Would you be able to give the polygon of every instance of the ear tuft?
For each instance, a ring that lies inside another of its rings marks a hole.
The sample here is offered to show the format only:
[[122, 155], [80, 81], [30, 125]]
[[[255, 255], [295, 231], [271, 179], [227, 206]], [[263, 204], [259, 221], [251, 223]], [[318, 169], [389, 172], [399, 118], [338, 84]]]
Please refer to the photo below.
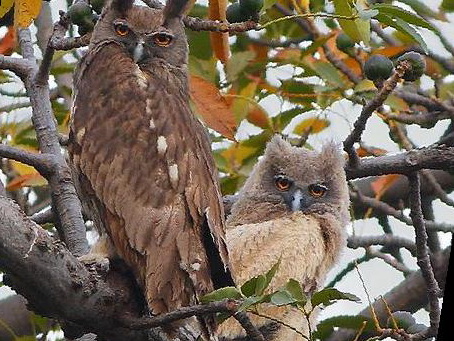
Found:
[[112, 0], [111, 7], [117, 11], [123, 14], [124, 14], [133, 7], [134, 0]]
[[181, 19], [181, 18], [185, 13], [189, 6], [191, 2], [187, 0], [168, 0], [165, 7], [164, 8], [164, 12], [163, 18], [164, 16], [164, 21], [163, 26], [166, 27], [169, 22], [175, 19]]
[[288, 142], [283, 138], [279, 135], [275, 134], [272, 138], [268, 143], [265, 150], [265, 155], [284, 155], [289, 152], [292, 148], [292, 147], [289, 142]]
[[320, 154], [321, 158], [329, 168], [334, 169], [341, 169], [344, 167], [345, 163], [345, 159], [342, 154], [340, 147], [340, 145], [333, 141], [332, 141], [325, 143], [323, 146]]

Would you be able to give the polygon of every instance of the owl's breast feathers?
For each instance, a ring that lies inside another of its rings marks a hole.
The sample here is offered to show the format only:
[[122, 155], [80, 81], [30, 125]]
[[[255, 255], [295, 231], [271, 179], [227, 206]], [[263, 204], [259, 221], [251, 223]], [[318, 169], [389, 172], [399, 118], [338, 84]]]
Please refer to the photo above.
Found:
[[215, 165], [210, 154], [211, 150], [206, 132], [190, 110], [187, 95], [186, 70], [167, 69], [161, 64], [142, 71], [116, 43], [108, 43], [90, 50], [82, 62], [75, 79], [75, 95], [71, 123], [69, 154], [83, 198], [93, 204], [95, 223], [100, 226], [104, 225], [119, 254], [132, 268], [145, 291], [148, 303], [155, 313], [161, 313], [196, 302], [198, 296], [212, 290], [213, 286], [207, 255], [209, 245], [212, 237], [216, 248], [222, 259], [221, 263], [227, 264], [227, 254], [224, 238], [223, 210]]
[[[323, 218], [316, 215], [307, 215], [301, 212], [295, 212], [287, 216], [257, 223], [251, 223], [228, 227], [226, 235], [233, 275], [238, 286], [239, 286], [252, 277], [264, 274], [280, 259], [280, 266], [267, 291], [272, 292], [282, 287], [291, 277], [302, 283], [305, 290], [311, 292], [318, 288], [324, 281], [326, 273], [337, 259], [345, 241], [343, 230], [335, 218], [327, 216]], [[285, 322], [306, 334], [308, 330], [306, 319], [301, 312], [294, 308], [263, 305], [259, 308], [259, 312]], [[228, 337], [242, 335], [241, 327], [231, 318], [220, 326], [221, 335]], [[289, 328], [281, 327], [275, 340], [305, 340]], [[251, 316], [255, 323], [259, 326], [271, 322], [265, 319]]]

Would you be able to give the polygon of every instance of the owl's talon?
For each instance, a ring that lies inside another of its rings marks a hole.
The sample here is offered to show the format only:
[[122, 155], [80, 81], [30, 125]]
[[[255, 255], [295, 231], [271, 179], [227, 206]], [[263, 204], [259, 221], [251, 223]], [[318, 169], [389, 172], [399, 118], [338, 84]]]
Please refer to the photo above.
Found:
[[106, 273], [109, 271], [110, 267], [110, 260], [104, 255], [92, 253], [89, 253], [78, 258], [85, 266], [92, 267], [96, 268], [98, 271]]

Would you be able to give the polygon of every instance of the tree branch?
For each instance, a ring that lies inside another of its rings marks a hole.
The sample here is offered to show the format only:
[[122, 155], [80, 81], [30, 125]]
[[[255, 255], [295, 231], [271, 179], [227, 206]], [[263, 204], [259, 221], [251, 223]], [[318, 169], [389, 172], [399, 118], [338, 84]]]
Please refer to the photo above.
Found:
[[347, 245], [349, 248], [356, 249], [361, 247], [366, 248], [374, 245], [378, 245], [390, 247], [402, 247], [408, 250], [412, 255], [416, 255], [416, 248], [415, 244], [412, 240], [405, 238], [396, 236], [392, 234], [385, 234], [378, 236], [349, 236], [348, 239]]
[[41, 154], [28, 152], [28, 151], [2, 144], [0, 144], [0, 157], [12, 159], [34, 167], [40, 174], [47, 178], [50, 178], [56, 166], [56, 162], [52, 154]]
[[360, 164], [360, 160], [354, 148], [354, 143], [359, 142], [362, 134], [366, 126], [367, 121], [376, 109], [381, 106], [388, 96], [393, 91], [404, 74], [412, 66], [406, 61], [402, 61], [397, 65], [393, 74], [383, 85], [383, 86], [374, 98], [364, 106], [358, 118], [355, 122], [353, 131], [348, 135], [344, 142], [344, 149], [347, 153], [349, 157], [349, 168], [356, 168]]
[[430, 260], [427, 242], [428, 239], [424, 221], [421, 208], [420, 185], [420, 175], [416, 172], [408, 175], [410, 186], [410, 207], [411, 211], [410, 215], [415, 229], [417, 253], [417, 262], [421, 270], [422, 278], [423, 276], [427, 292], [429, 307], [430, 327], [426, 330], [413, 336], [412, 335], [412, 340], [423, 340], [428, 337], [432, 337], [437, 335], [440, 319], [441, 311], [439, 305], [438, 298], [441, 297], [441, 291], [435, 277]]
[[346, 166], [347, 179], [352, 179], [370, 176], [389, 174], [407, 174], [422, 169], [437, 169], [449, 171], [454, 171], [454, 147], [450, 147], [443, 145], [433, 145], [433, 146], [410, 150], [410, 151], [393, 155], [374, 157], [362, 158], [360, 164], [356, 167]]

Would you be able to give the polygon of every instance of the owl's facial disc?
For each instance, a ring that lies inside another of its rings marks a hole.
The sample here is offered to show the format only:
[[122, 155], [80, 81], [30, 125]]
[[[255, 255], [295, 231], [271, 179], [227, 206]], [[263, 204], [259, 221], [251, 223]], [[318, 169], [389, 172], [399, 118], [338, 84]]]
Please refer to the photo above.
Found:
[[276, 188], [281, 195], [288, 208], [292, 211], [305, 211], [312, 205], [318, 202], [318, 199], [323, 198], [328, 190], [327, 186], [321, 183], [315, 183], [300, 187], [296, 185], [294, 181], [283, 174], [274, 175], [274, 183]]

